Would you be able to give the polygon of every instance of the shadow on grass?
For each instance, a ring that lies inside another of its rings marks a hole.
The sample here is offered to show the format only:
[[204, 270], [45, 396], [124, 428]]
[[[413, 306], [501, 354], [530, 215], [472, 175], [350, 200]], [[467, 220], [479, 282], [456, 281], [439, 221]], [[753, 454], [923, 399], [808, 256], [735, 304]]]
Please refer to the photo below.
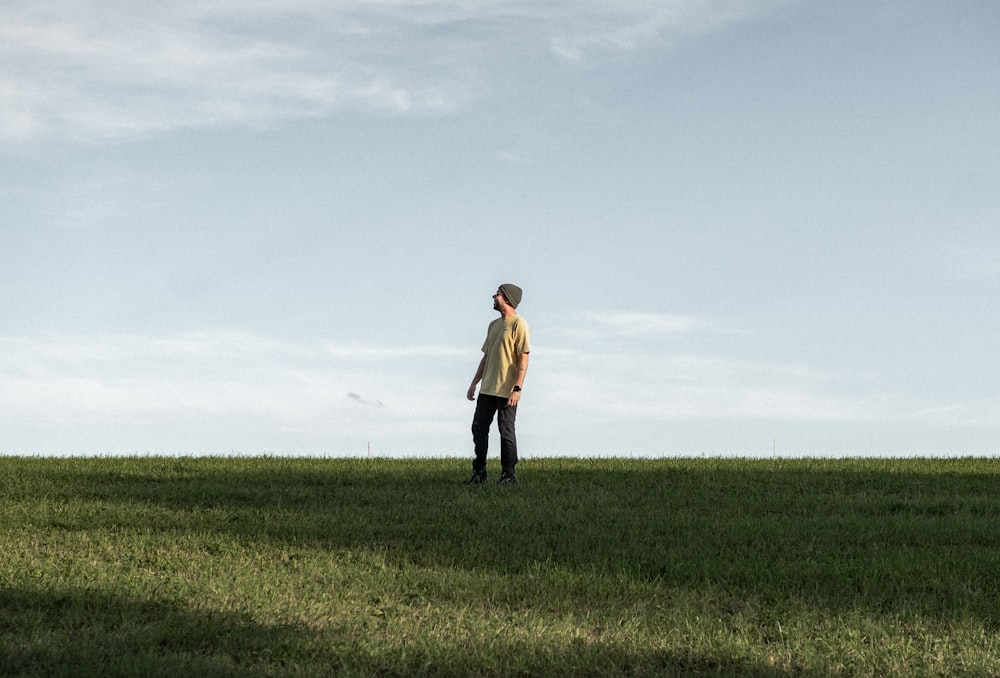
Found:
[[541, 562], [578, 573], [606, 573], [669, 588], [700, 588], [770, 604], [793, 598], [833, 613], [862, 609], [873, 615], [892, 614], [938, 619], [975, 617], [988, 629], [1000, 628], [1000, 499], [997, 462], [974, 460], [940, 462], [907, 459], [878, 468], [875, 462], [696, 460], [619, 461], [539, 460], [524, 464], [521, 484], [512, 488], [462, 486], [465, 461], [419, 460], [294, 460], [289, 459], [78, 460], [75, 467], [37, 465], [37, 493], [96, 503], [85, 518], [53, 515], [51, 526], [57, 529], [129, 528], [216, 531], [254, 541], [309, 543], [333, 549], [378, 548], [399, 562], [498, 573], [526, 572]]
[[[19, 589], [0, 589], [0, 607], [3, 611], [0, 640], [0, 675], [90, 676], [265, 675], [296, 668], [287, 659], [306, 638], [301, 629], [260, 626], [235, 616], [203, 615], [186, 610], [181, 605], [160, 601], [125, 599], [100, 590], [78, 590], [50, 591]], [[339, 654], [336, 648], [330, 648], [324, 658], [335, 667]]]
[[[259, 625], [240, 615], [202, 614], [170, 602], [127, 599], [98, 589], [49, 591], [22, 589], [0, 589], [0, 676], [241, 676], [316, 675], [331, 676], [574, 675], [568, 668], [580, 659], [575, 652], [535, 651], [527, 662], [505, 667], [502, 659], [471, 656], [458, 647], [446, 655], [465, 657], [442, 666], [418, 651], [381, 650], [345, 636], [331, 638], [329, 630], [322, 634], [300, 627]], [[678, 655], [670, 652], [630, 654], [608, 647], [597, 666], [613, 667], [602, 675], [630, 675], [636, 667], [641, 675], [734, 674], [780, 677], [788, 674], [735, 659], [691, 654]], [[525, 649], [507, 647], [508, 657]], [[587, 674], [595, 674], [593, 662]]]

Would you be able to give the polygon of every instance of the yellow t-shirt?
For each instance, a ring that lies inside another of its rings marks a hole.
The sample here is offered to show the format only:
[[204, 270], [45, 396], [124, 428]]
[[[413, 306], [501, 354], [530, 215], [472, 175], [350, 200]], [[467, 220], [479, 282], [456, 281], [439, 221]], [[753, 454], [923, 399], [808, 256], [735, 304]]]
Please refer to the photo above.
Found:
[[498, 318], [490, 323], [482, 349], [486, 357], [482, 385], [480, 389], [481, 394], [503, 397], [509, 397], [517, 377], [517, 358], [521, 355], [530, 352], [530, 328], [523, 318], [515, 314], [508, 318]]

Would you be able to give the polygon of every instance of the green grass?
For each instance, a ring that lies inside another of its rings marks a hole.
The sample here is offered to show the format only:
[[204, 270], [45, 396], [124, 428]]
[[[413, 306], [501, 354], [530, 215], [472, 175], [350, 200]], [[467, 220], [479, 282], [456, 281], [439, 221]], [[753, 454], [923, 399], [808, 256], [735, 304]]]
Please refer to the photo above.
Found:
[[0, 458], [0, 675], [80, 676], [457, 675], [497, 676], [660, 675], [1000, 675], [1000, 461], [989, 459], [928, 460], [534, 459], [522, 463], [518, 487], [466, 487], [467, 460], [227, 458]]

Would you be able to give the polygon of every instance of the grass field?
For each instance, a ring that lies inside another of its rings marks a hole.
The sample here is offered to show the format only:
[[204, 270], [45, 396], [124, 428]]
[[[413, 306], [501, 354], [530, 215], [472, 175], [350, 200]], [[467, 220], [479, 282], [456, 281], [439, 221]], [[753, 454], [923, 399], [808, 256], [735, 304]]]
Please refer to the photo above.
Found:
[[521, 465], [517, 487], [466, 487], [467, 460], [228, 458], [0, 458], [0, 676], [435, 675], [447, 676], [786, 675], [1000, 675], [1000, 461], [994, 459], [826, 460], [665, 459], [661, 460], [530, 459]]

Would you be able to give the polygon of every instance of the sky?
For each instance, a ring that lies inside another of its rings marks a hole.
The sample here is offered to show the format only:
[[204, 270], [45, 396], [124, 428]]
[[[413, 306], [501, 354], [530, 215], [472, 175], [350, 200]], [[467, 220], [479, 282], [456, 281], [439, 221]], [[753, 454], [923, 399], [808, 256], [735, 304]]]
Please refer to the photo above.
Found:
[[532, 354], [517, 421], [522, 460], [552, 456], [951, 456], [1000, 454], [1000, 4], [990, 0], [244, 0], [144, 2], [113, 0], [5, 0], [0, 15], [0, 455], [169, 455], [422, 456], [470, 458], [473, 404], [466, 400], [499, 283], [515, 283], [525, 291], [518, 311], [531, 327]]

